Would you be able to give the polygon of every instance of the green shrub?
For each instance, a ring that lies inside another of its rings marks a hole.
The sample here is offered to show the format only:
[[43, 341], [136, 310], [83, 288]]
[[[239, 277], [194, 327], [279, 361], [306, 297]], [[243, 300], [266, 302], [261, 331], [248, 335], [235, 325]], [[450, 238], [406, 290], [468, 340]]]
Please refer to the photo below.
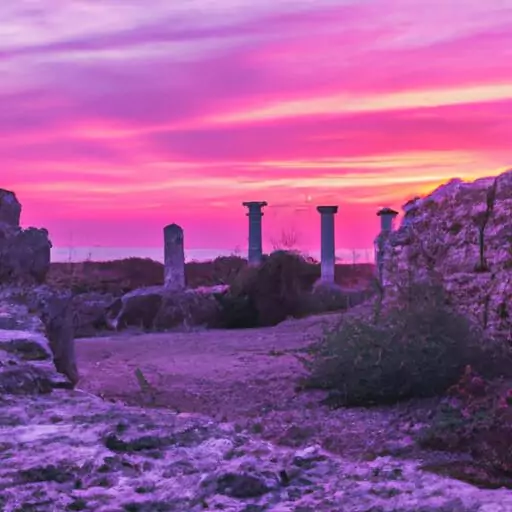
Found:
[[467, 365], [490, 372], [497, 371], [496, 367], [491, 365], [495, 352], [485, 349], [480, 335], [466, 318], [450, 309], [440, 288], [415, 284], [408, 287], [405, 303], [383, 314], [378, 324], [359, 318], [346, 319], [336, 328], [329, 332], [309, 350], [309, 357], [300, 358], [310, 373], [303, 385], [307, 388], [318, 388], [330, 390], [327, 402], [333, 406], [384, 404], [415, 397], [426, 397], [439, 395], [456, 382]]
[[234, 328], [276, 325], [290, 316], [300, 316], [303, 298], [311, 289], [318, 276], [318, 270], [316, 266], [308, 262], [301, 256], [293, 252], [281, 251], [276, 251], [270, 255], [257, 267], [247, 267], [241, 270], [234, 280], [228, 293], [218, 300], [223, 308], [223, 325], [227, 328]]

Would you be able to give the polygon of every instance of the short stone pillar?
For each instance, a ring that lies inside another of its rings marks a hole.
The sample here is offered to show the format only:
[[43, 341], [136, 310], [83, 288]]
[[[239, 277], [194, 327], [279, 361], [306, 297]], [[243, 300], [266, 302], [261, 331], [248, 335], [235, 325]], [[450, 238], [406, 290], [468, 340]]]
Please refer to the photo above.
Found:
[[248, 261], [250, 265], [257, 265], [261, 262], [263, 250], [262, 249], [262, 219], [263, 215], [262, 208], [267, 206], [267, 202], [259, 201], [261, 202], [254, 201], [252, 202], [244, 202], [243, 205], [248, 208], [249, 228], [248, 253]]
[[376, 215], [380, 217], [381, 223], [381, 233], [385, 232], [390, 233], [393, 229], [393, 223], [395, 218], [398, 214], [398, 212], [388, 207], [385, 207], [378, 211]]
[[338, 211], [338, 206], [318, 206], [317, 210], [321, 215], [321, 281], [325, 283], [335, 283], [335, 227], [334, 216]]
[[398, 214], [398, 212], [388, 207], [380, 209], [377, 213], [377, 216], [379, 216], [381, 221], [380, 232], [377, 236], [374, 242], [375, 250], [375, 259], [377, 276], [382, 285], [384, 284], [383, 266], [384, 262], [383, 255], [384, 257], [384, 246], [389, 235], [393, 230], [393, 223], [395, 218]]
[[164, 284], [165, 288], [171, 290], [181, 290], [185, 288], [185, 267], [184, 244], [184, 238], [183, 229], [176, 224], [171, 224], [164, 227], [164, 266], [165, 264]]

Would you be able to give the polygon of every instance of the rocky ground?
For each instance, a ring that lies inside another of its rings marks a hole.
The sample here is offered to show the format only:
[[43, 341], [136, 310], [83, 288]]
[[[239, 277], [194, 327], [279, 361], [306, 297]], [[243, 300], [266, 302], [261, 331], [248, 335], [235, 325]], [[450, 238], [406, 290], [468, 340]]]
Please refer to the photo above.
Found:
[[[405, 458], [375, 452], [362, 457], [349, 450], [344, 455], [323, 449], [316, 437], [294, 445], [272, 442], [229, 418], [214, 419], [197, 413], [177, 412], [158, 402], [157, 407], [135, 407], [103, 399], [82, 389], [58, 389], [58, 380], [52, 371], [46, 344], [38, 321], [21, 308], [5, 305], [0, 311], [0, 383], [12, 383], [11, 374], [21, 375], [29, 367], [38, 369], [31, 379], [23, 381], [24, 386], [3, 388], [0, 396], [0, 509], [6, 512], [83, 510], [88, 511], [180, 511], [219, 510], [253, 512], [259, 511], [450, 512], [484, 512], [512, 510], [512, 495], [507, 489], [487, 490], [421, 470], [422, 459], [411, 451]], [[372, 416], [383, 425], [378, 412], [353, 411], [336, 413], [341, 416], [328, 428], [350, 433], [343, 420], [351, 417], [354, 425], [361, 425]], [[103, 342], [101, 350], [114, 351], [120, 340], [80, 340], [78, 359], [84, 361], [84, 352]], [[172, 359], [173, 344], [169, 342], [164, 354], [162, 340], [155, 339], [154, 360]], [[205, 368], [209, 352], [202, 353], [200, 341], [196, 341], [196, 353], [190, 367]], [[113, 383], [118, 376], [97, 360], [99, 370], [95, 376], [106, 375]], [[266, 394], [270, 389], [249, 387], [246, 396], [250, 403], [258, 405], [250, 396]], [[144, 388], [145, 378], [138, 380], [141, 396], [151, 396], [151, 374], [147, 374], [149, 388]], [[83, 388], [91, 387], [91, 368], [84, 367]], [[229, 347], [227, 333], [213, 332], [207, 336], [218, 336]], [[282, 325], [273, 332], [286, 343]], [[364, 435], [376, 434], [378, 421]], [[251, 342], [261, 342], [267, 352], [260, 332]], [[270, 361], [279, 361], [280, 355], [266, 355]], [[292, 423], [299, 427], [300, 416], [294, 416]], [[239, 384], [242, 389], [251, 377]], [[151, 344], [146, 340], [144, 351]]]

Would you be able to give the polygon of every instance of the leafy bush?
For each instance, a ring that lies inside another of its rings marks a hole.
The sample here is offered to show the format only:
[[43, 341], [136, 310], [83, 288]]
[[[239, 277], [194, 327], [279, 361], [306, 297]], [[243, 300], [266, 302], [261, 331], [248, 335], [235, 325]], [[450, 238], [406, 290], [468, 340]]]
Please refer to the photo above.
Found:
[[223, 325], [228, 328], [234, 328], [276, 325], [290, 316], [296, 316], [301, 313], [303, 296], [310, 290], [318, 276], [318, 269], [298, 254], [285, 251], [276, 251], [270, 255], [257, 267], [247, 267], [240, 272], [233, 282], [229, 293], [219, 300], [223, 309]]
[[333, 406], [383, 404], [410, 398], [437, 396], [456, 383], [467, 364], [488, 373], [498, 371], [494, 364], [495, 352], [485, 348], [480, 335], [466, 318], [455, 312], [447, 305], [441, 288], [429, 285], [415, 284], [409, 287], [406, 300], [402, 307], [396, 307], [384, 313], [379, 323], [372, 323], [360, 318], [346, 319], [309, 350], [309, 357], [300, 358], [310, 373], [303, 385], [307, 388], [319, 388], [330, 390], [327, 402]]

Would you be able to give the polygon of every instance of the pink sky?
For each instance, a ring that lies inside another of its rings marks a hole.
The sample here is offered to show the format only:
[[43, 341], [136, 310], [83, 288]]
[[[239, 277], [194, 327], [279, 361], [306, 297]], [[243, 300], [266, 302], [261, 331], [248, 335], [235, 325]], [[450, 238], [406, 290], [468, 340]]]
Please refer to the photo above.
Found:
[[47, 0], [37, 3], [26, 0], [0, 1], [0, 187], [14, 190], [24, 206], [22, 224], [48, 227], [55, 246], [160, 246], [163, 226], [174, 221], [184, 226], [187, 248], [232, 248], [246, 245], [247, 221], [241, 201], [264, 200], [270, 203], [263, 221], [266, 247], [286, 229], [297, 231], [301, 247], [319, 246], [319, 204], [338, 204], [337, 245], [344, 248], [370, 248], [378, 226], [377, 207], [387, 205], [397, 208], [413, 195], [426, 193], [452, 177], [467, 179], [496, 174], [512, 165], [512, 0], [212, 0]]

